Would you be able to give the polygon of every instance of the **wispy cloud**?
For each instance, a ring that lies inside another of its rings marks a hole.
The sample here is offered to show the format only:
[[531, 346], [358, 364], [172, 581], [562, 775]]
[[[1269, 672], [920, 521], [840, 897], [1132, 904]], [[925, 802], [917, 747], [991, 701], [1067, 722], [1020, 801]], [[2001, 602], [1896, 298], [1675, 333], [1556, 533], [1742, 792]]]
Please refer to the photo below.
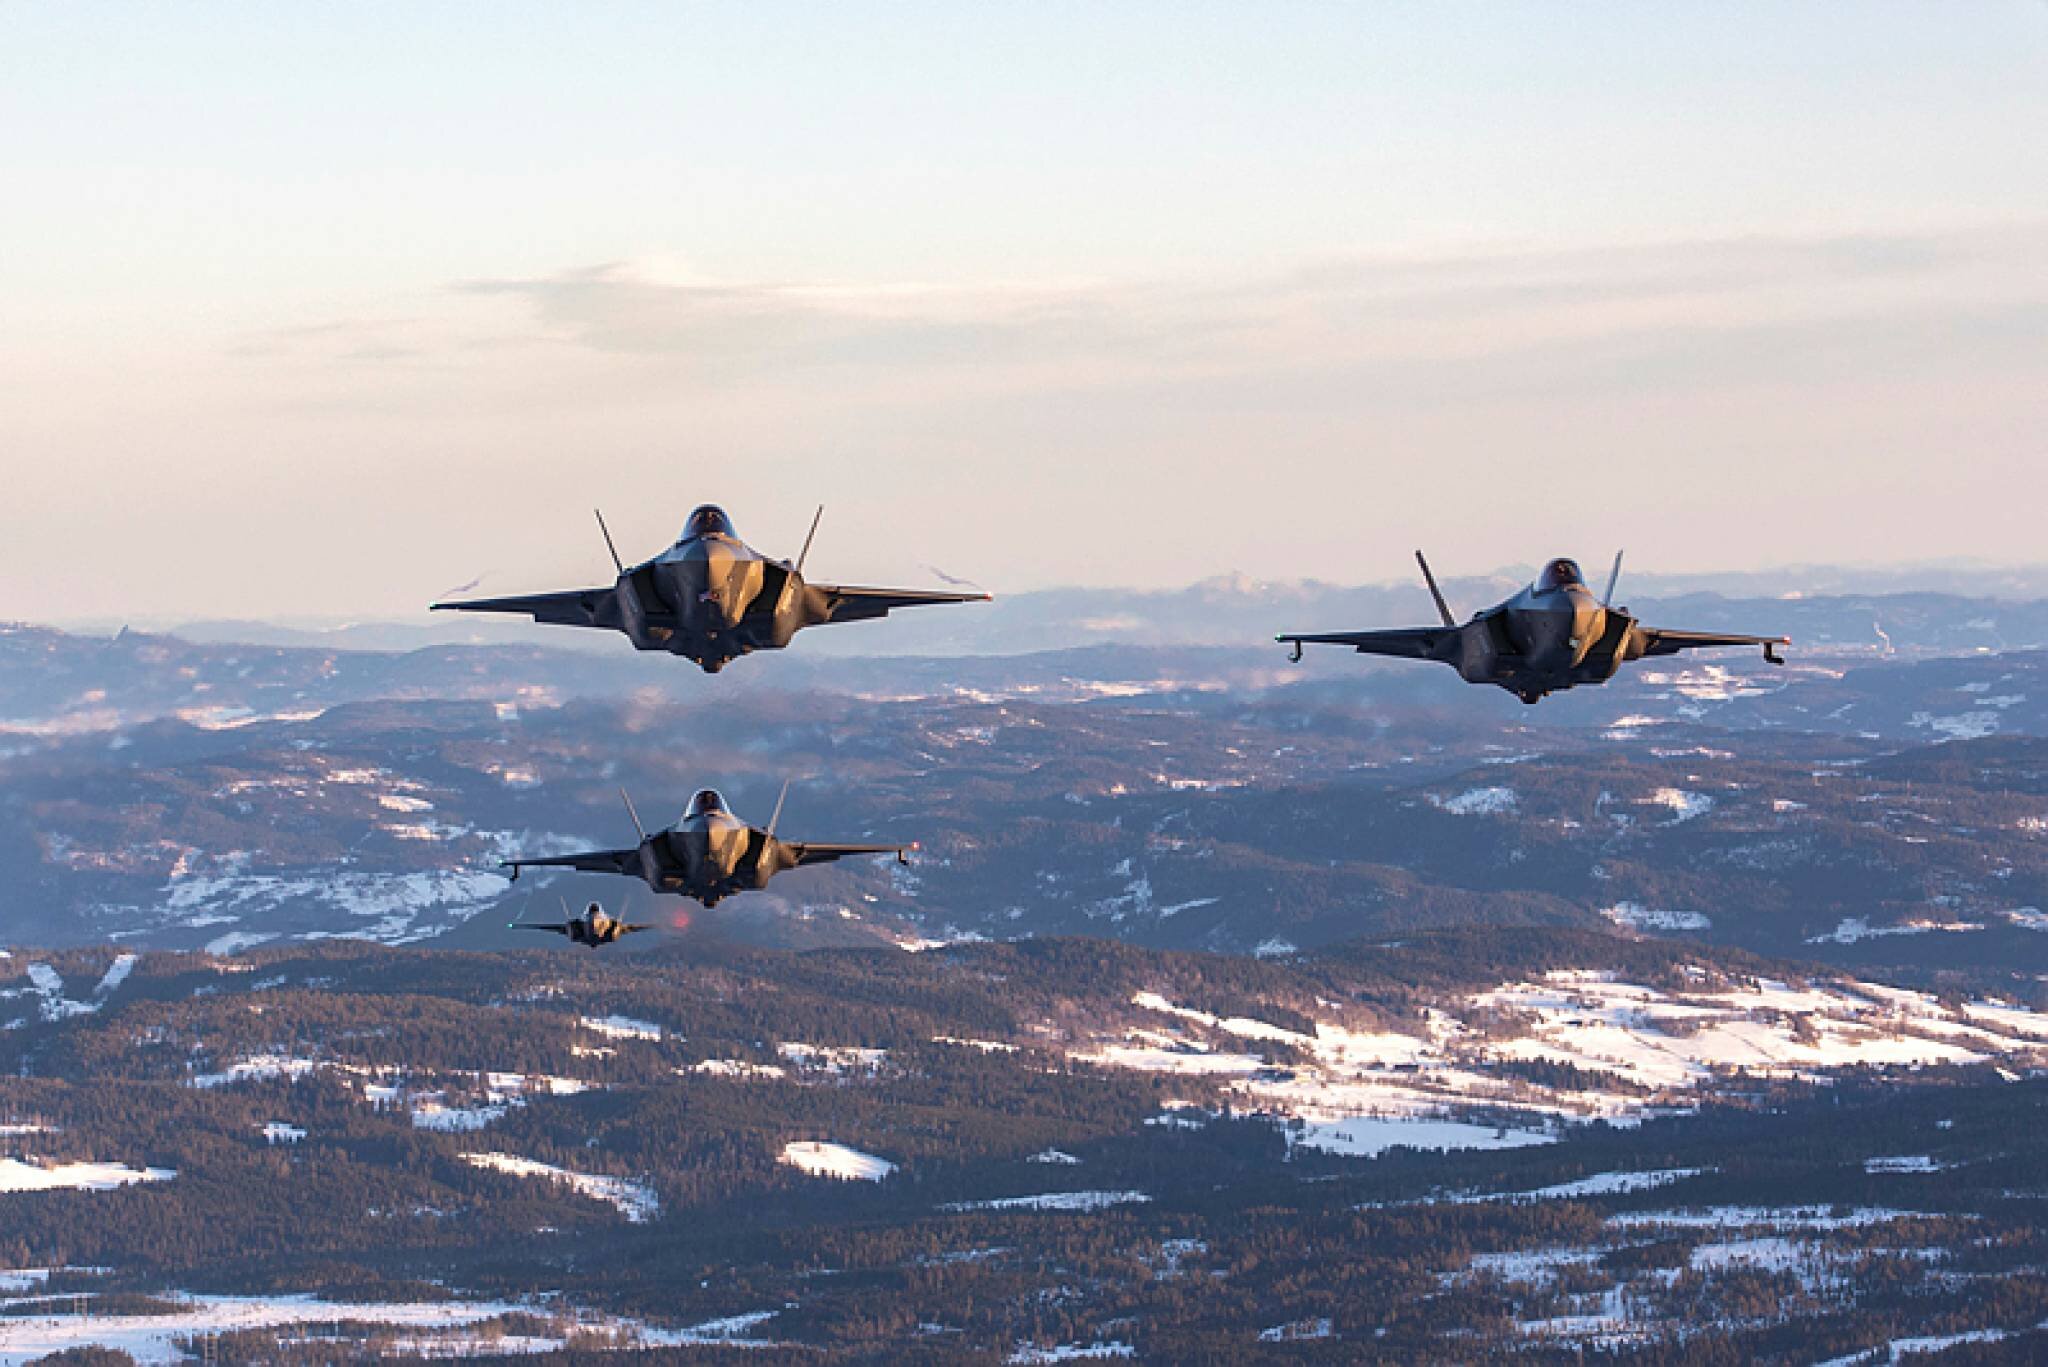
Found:
[[675, 281], [620, 262], [534, 278], [464, 281], [456, 295], [518, 301], [537, 339], [613, 355], [664, 359], [711, 379], [767, 371], [991, 372], [1107, 381], [1424, 364], [1548, 361], [1541, 368], [1554, 382], [1558, 366], [1666, 368], [1700, 361], [1725, 374], [1754, 343], [1758, 360], [1775, 366], [1802, 349], [1856, 343], [1863, 355], [1918, 354], [1914, 338], [1995, 349], [2024, 339], [2048, 302], [2041, 262], [2048, 231], [1705, 241], [1595, 250], [1507, 251], [1450, 258], [1336, 260], [1225, 282], [1178, 280], [958, 286]]

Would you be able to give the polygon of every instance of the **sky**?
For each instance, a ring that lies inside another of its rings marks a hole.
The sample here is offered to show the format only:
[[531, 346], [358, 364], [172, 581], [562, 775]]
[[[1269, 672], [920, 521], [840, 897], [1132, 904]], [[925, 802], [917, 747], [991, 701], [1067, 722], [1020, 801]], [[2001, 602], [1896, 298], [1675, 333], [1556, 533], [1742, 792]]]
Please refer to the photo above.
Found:
[[0, 619], [406, 618], [457, 584], [510, 593], [610, 581], [590, 507], [600, 505], [629, 559], [661, 550], [697, 502], [721, 502], [760, 550], [793, 555], [818, 502], [828, 506], [810, 567], [822, 579], [931, 585], [938, 570], [1004, 592], [1070, 584], [1172, 586], [1223, 573], [1367, 583], [1406, 576], [1417, 544], [1448, 574], [1625, 546], [1643, 572], [1950, 559], [2037, 563], [2048, 445], [2048, 3], [1080, 4], [0, 4]]

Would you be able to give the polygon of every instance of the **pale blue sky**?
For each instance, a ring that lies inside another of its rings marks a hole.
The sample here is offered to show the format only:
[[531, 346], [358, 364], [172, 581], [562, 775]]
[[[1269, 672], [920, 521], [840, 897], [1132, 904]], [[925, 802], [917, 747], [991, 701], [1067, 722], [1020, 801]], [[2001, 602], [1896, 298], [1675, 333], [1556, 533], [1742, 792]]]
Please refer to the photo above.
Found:
[[[763, 549], [788, 551], [818, 497], [833, 503], [819, 564], [844, 577], [916, 576], [923, 561], [1008, 589], [1062, 582], [1169, 583], [1235, 568], [1266, 577], [1389, 578], [1416, 540], [1473, 569], [1570, 550], [1599, 559], [1624, 519], [1670, 528], [1629, 540], [1646, 571], [1793, 559], [2039, 558], [2029, 503], [2048, 447], [2048, 3], [1993, 4], [1407, 5], [0, 5], [0, 475], [0, 616], [402, 612], [485, 568], [505, 590], [591, 576], [586, 504], [602, 501], [634, 551], [653, 551], [700, 497], [724, 500]], [[305, 553], [316, 563], [294, 587], [243, 577]]]

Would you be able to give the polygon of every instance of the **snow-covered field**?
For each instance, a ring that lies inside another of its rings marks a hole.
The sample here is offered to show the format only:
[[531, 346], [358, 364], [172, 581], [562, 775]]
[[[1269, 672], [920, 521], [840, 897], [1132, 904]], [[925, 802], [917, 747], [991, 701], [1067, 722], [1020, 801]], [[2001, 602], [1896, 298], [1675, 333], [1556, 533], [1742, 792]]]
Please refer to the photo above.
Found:
[[1069, 1344], [1046, 1347], [1028, 1344], [1020, 1345], [1005, 1361], [1010, 1364], [1051, 1364], [1071, 1361], [1124, 1359], [1136, 1357], [1133, 1345], [1120, 1341], [1103, 1341], [1088, 1344]]
[[1691, 932], [1711, 929], [1712, 923], [1709, 917], [1699, 912], [1648, 908], [1633, 902], [1623, 901], [1604, 909], [1601, 914], [1610, 921], [1625, 928], [1640, 931]]
[[658, 1041], [663, 1038], [664, 1030], [661, 1025], [618, 1015], [613, 1015], [601, 1018], [584, 1016], [579, 1019], [583, 1028], [606, 1037], [616, 1039], [634, 1039]]
[[[186, 1086], [210, 1088], [283, 1078], [297, 1080], [319, 1071], [339, 1072], [359, 1078], [363, 1100], [375, 1107], [396, 1107], [408, 1111], [416, 1128], [448, 1132], [480, 1130], [537, 1096], [576, 1096], [594, 1085], [576, 1078], [511, 1072], [451, 1073], [427, 1085], [427, 1076], [410, 1070], [290, 1056], [265, 1054], [238, 1059], [219, 1071], [193, 1074], [186, 1079]], [[450, 1093], [459, 1093], [463, 1101], [451, 1103]]]
[[1092, 1211], [1118, 1205], [1149, 1203], [1153, 1198], [1144, 1192], [1125, 1190], [1121, 1191], [1071, 1191], [948, 1203], [940, 1208], [952, 1212], [1024, 1210], [1049, 1211]]
[[778, 1161], [810, 1175], [845, 1180], [880, 1181], [896, 1170], [896, 1163], [840, 1144], [820, 1141], [792, 1141], [783, 1147]]
[[1476, 787], [1447, 798], [1431, 794], [1426, 798], [1431, 804], [1448, 813], [1456, 815], [1500, 815], [1513, 812], [1518, 804], [1518, 797], [1513, 789], [1502, 786]]
[[[161, 1316], [0, 1315], [0, 1363], [19, 1363], [67, 1349], [97, 1346], [125, 1352], [141, 1364], [170, 1364], [193, 1360], [179, 1348], [179, 1341], [201, 1336], [271, 1329], [288, 1332], [343, 1322], [414, 1332], [389, 1344], [395, 1354], [411, 1357], [457, 1357], [517, 1351], [556, 1351], [565, 1346], [567, 1331], [590, 1332], [624, 1346], [659, 1347], [748, 1342], [738, 1335], [776, 1313], [737, 1317], [683, 1330], [660, 1330], [632, 1320], [585, 1314], [564, 1316], [559, 1305], [525, 1305], [508, 1302], [449, 1301], [426, 1303], [324, 1301], [310, 1296], [239, 1297], [176, 1294], [181, 1310]], [[504, 1336], [482, 1337], [462, 1332], [514, 1312], [537, 1315], [562, 1325], [565, 1337], [513, 1341]]]
[[0, 1157], [0, 1192], [16, 1192], [76, 1189], [103, 1191], [135, 1183], [167, 1181], [176, 1176], [176, 1170], [150, 1167], [137, 1169], [120, 1163], [98, 1162], [60, 1162]]
[[[1698, 969], [1688, 987], [1654, 988], [1593, 971], [1564, 971], [1475, 993], [1403, 1030], [1361, 1029], [1334, 1019], [1318, 1020], [1312, 1034], [1245, 1017], [1221, 1018], [1142, 991], [1131, 1000], [1140, 1015], [1115, 1033], [1080, 1042], [1068, 1052], [1073, 1062], [1208, 1080], [1252, 1100], [1255, 1109], [1304, 1122], [1297, 1144], [1336, 1153], [1370, 1155], [1391, 1147], [1493, 1147], [1547, 1142], [1558, 1120], [1628, 1119], [1695, 1105], [1695, 1092], [1717, 1078], [1743, 1073], [1817, 1078], [1853, 1066], [2048, 1065], [2048, 1015], [2008, 1003], [1974, 1002], [1952, 1007], [1927, 994], [1839, 978], [1799, 984], [1765, 978], [1723, 978]], [[1519, 1061], [1553, 1062], [1618, 1079], [1616, 1087], [1566, 1091], [1505, 1074], [1499, 1065]]]
[[560, 1183], [587, 1197], [614, 1205], [632, 1223], [645, 1223], [659, 1213], [659, 1198], [650, 1186], [614, 1176], [583, 1174], [518, 1156], [495, 1152], [464, 1153], [463, 1158], [473, 1165], [519, 1177], [538, 1178]]
[[1349, 1157], [1372, 1157], [1396, 1147], [1435, 1151], [1514, 1148], [1556, 1142], [1557, 1133], [1421, 1116], [1358, 1116], [1306, 1124], [1293, 1141], [1297, 1146]]
[[887, 1061], [887, 1050], [854, 1046], [823, 1046], [800, 1042], [782, 1042], [777, 1044], [777, 1052], [784, 1060], [802, 1070], [838, 1074], [849, 1072], [874, 1072]]

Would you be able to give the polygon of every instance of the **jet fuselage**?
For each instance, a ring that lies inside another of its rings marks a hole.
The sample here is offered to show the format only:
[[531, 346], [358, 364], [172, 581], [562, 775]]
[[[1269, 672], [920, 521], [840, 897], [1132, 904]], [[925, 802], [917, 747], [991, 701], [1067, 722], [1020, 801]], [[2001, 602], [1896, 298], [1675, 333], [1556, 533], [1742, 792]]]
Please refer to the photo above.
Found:
[[1476, 613], [1462, 625], [1456, 622], [1420, 551], [1416, 557], [1441, 618], [1441, 625], [1324, 633], [1283, 633], [1275, 639], [1292, 644], [1297, 661], [1305, 644], [1350, 646], [1361, 653], [1438, 662], [1452, 666], [1467, 682], [1499, 686], [1531, 704], [1552, 692], [1609, 681], [1625, 663], [1653, 655], [1670, 655], [1686, 650], [1744, 645], [1762, 646], [1767, 662], [1783, 664], [1776, 650], [1787, 638], [1649, 628], [1641, 624], [1626, 609], [1608, 606], [1622, 566], [1619, 554], [1605, 596], [1594, 596], [1575, 561], [1563, 557], [1549, 562], [1531, 585], [1501, 603]]
[[572, 918], [565, 924], [564, 933], [572, 942], [594, 948], [618, 941], [632, 929], [628, 922], [609, 916], [597, 903], [591, 903], [583, 916]]
[[684, 816], [673, 827], [646, 835], [639, 846], [637, 875], [656, 892], [685, 895], [709, 907], [735, 892], [765, 888], [774, 874], [792, 866], [780, 841], [737, 817], [714, 790], [703, 790], [693, 798]]
[[753, 550], [729, 531], [692, 532], [652, 560], [621, 573], [613, 590], [620, 627], [638, 649], [665, 651], [688, 658], [710, 673], [754, 649], [785, 647], [798, 629], [825, 619], [796, 571]]

